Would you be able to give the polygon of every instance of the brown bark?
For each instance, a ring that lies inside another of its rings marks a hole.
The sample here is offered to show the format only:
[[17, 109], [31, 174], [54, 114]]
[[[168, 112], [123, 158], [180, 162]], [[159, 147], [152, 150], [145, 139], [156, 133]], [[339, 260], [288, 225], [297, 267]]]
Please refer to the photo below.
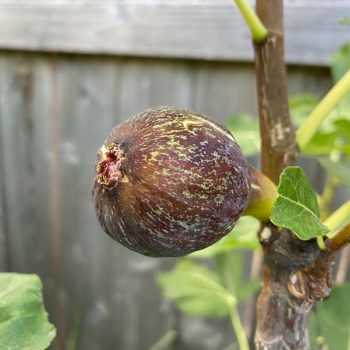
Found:
[[288, 107], [287, 86], [286, 71], [284, 59], [283, 14], [283, 0], [277, 0], [266, 1], [262, 0], [257, 0], [257, 13], [269, 31], [269, 37], [263, 42], [255, 46], [258, 98], [259, 104], [260, 127], [262, 139], [262, 152], [261, 156], [262, 166], [262, 171], [272, 179], [276, 183], [278, 183], [280, 172], [296, 158], [296, 146], [295, 137], [289, 115]]
[[[335, 252], [328, 250], [323, 252], [319, 249], [315, 240], [307, 241], [300, 241], [287, 229], [282, 230], [269, 223], [260, 230], [259, 237], [264, 251], [263, 278], [263, 288], [257, 302], [257, 326], [255, 338], [256, 349], [267, 350], [300, 350], [309, 348], [309, 343], [307, 327], [309, 312], [314, 302], [328, 297], [332, 288], [331, 273]], [[261, 155], [262, 171], [276, 183], [282, 170], [295, 160], [297, 153], [296, 142], [289, 115], [286, 76], [286, 70], [284, 58], [283, 19], [283, 0], [257, 0], [257, 14], [269, 31], [269, 36], [264, 42], [254, 45], [255, 49], [259, 108], [260, 128], [262, 143], [262, 151]]]

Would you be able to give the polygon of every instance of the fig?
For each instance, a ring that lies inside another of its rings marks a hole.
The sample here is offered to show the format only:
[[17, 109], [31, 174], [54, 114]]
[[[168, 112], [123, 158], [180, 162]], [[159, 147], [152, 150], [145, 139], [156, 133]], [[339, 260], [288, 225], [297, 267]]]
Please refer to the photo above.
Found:
[[233, 136], [227, 129], [204, 116], [200, 114], [172, 107], [158, 107], [149, 109], [134, 116], [113, 129], [99, 150], [97, 156], [96, 173], [93, 191], [93, 198], [97, 217], [103, 229], [108, 235], [128, 248], [142, 254], [149, 256], [169, 257], [182, 256], [211, 245], [230, 232], [247, 205], [250, 191], [250, 168]]

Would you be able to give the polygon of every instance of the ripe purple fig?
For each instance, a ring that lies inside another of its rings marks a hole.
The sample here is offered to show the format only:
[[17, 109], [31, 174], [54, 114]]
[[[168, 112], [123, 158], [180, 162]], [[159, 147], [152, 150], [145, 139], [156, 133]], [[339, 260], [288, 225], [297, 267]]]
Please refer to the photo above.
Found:
[[209, 246], [224, 236], [231, 230], [246, 207], [250, 189], [250, 170], [248, 164], [235, 140], [228, 130], [202, 115], [180, 109], [169, 107], [155, 107], [140, 113], [114, 128], [98, 152], [93, 197], [97, 216], [104, 231], [114, 239], [130, 249], [148, 256], [181, 256]]

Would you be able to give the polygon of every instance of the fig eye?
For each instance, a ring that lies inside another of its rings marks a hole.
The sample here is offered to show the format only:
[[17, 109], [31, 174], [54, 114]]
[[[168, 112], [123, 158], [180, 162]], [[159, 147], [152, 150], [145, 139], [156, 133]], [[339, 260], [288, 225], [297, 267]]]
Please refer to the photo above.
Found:
[[121, 148], [119, 144], [112, 143], [107, 146], [103, 145], [100, 150], [100, 157], [103, 159], [98, 162], [96, 169], [97, 174], [96, 181], [101, 185], [108, 189], [114, 188], [116, 184], [122, 180], [123, 176], [123, 164], [126, 158], [124, 152]]

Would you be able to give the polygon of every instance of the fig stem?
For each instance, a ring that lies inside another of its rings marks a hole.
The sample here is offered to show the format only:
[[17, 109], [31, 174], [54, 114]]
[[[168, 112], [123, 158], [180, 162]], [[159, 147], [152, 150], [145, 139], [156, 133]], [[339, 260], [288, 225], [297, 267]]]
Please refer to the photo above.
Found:
[[328, 217], [323, 223], [325, 225], [330, 229], [330, 233], [327, 234], [328, 238], [334, 236], [334, 233], [350, 223], [350, 201], [347, 201]]
[[256, 218], [262, 222], [268, 222], [271, 214], [272, 208], [277, 198], [277, 188], [275, 184], [265, 175], [257, 169], [250, 165], [249, 171], [250, 169], [251, 184], [250, 195], [247, 206], [245, 210], [242, 215], [247, 215], [252, 216]]
[[255, 43], [260, 43], [266, 39], [268, 35], [268, 31], [264, 25], [255, 12], [249, 4], [247, 0], [235, 0], [236, 3], [250, 30], [253, 39]]
[[331, 89], [310, 114], [304, 122], [299, 128], [296, 132], [296, 138], [298, 146], [302, 149], [307, 145], [317, 131], [321, 124], [345, 93], [350, 90], [350, 69]]

